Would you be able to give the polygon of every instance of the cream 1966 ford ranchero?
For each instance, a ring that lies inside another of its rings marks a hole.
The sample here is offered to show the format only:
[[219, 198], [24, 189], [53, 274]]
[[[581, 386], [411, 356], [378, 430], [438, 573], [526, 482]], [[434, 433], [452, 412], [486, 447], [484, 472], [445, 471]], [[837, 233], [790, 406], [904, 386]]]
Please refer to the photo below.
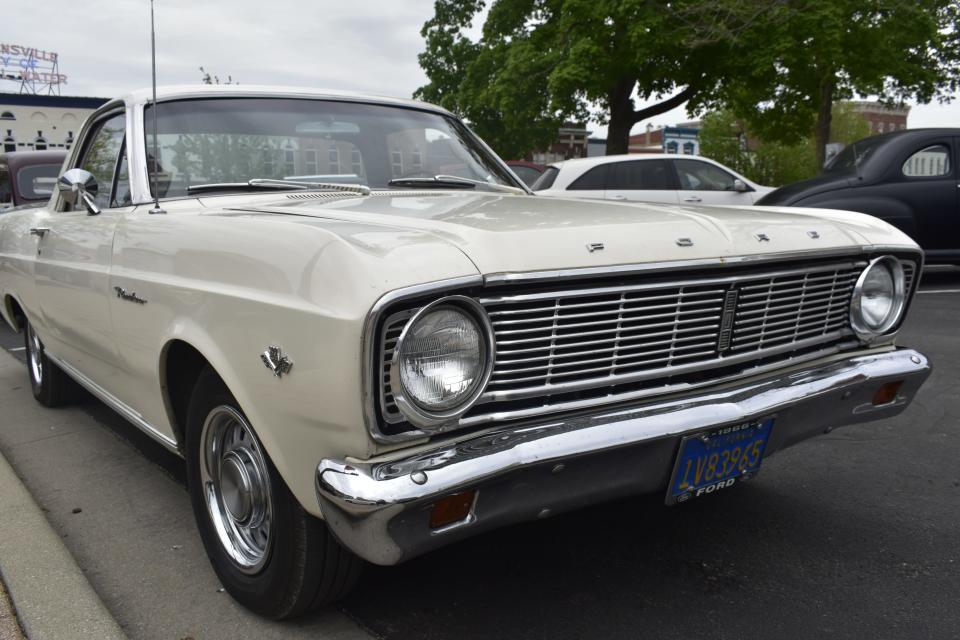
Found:
[[46, 406], [61, 404], [77, 382], [187, 461], [190, 494], [203, 541], [222, 584], [239, 602], [270, 617], [292, 616], [346, 593], [365, 561], [389, 565], [495, 527], [547, 516], [623, 495], [660, 492], [671, 505], [709, 494], [756, 475], [763, 458], [837, 426], [895, 416], [907, 406], [931, 370], [923, 354], [893, 345], [922, 269], [922, 253], [908, 237], [878, 219], [846, 212], [661, 206], [533, 197], [498, 157], [450, 113], [416, 102], [301, 90], [209, 87], [161, 90], [156, 108], [144, 92], [109, 102], [87, 120], [48, 207], [0, 217], [0, 293], [5, 321], [25, 335], [33, 394]]

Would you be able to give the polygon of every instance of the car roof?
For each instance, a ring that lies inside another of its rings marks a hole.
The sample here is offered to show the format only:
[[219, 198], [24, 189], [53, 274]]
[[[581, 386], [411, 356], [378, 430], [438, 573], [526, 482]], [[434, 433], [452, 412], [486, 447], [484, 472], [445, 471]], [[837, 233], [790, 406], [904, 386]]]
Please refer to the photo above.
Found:
[[681, 159], [692, 159], [715, 163], [715, 161], [705, 157], [697, 155], [658, 153], [640, 153], [636, 154], [623, 154], [599, 156], [594, 156], [583, 158], [576, 158], [550, 163], [551, 166], [589, 167], [614, 162], [629, 160]]
[[6, 164], [10, 169], [14, 171], [24, 166], [43, 164], [61, 164], [66, 156], [67, 151], [55, 150], [35, 151], [31, 150], [29, 151], [18, 151], [8, 152], [0, 154], [0, 164]]
[[[291, 86], [249, 85], [180, 85], [158, 86], [156, 92], [158, 102], [189, 98], [238, 97], [277, 97], [340, 100], [408, 107], [451, 115], [449, 111], [435, 105], [415, 100], [355, 92]], [[142, 88], [118, 97], [108, 102], [101, 110], [115, 108], [122, 103], [129, 105], [144, 105], [152, 101], [152, 88]]]

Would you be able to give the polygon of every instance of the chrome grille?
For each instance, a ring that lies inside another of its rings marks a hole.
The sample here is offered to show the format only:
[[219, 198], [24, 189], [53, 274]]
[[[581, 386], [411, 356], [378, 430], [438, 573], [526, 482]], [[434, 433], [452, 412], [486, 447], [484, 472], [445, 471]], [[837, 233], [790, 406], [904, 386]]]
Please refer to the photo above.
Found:
[[532, 385], [549, 386], [584, 377], [621, 375], [636, 371], [667, 367], [709, 356], [714, 353], [725, 289], [715, 286], [692, 286], [667, 289], [557, 295], [531, 302], [515, 302], [511, 300], [481, 300], [488, 311], [495, 333], [497, 348], [496, 361], [488, 392]]
[[[849, 306], [853, 288], [867, 260], [850, 260], [785, 268], [754, 269], [742, 274], [714, 278], [674, 276], [670, 283], [619, 283], [614, 286], [568, 286], [561, 289], [478, 298], [490, 317], [496, 341], [496, 356], [492, 378], [477, 404], [460, 420], [463, 426], [639, 397], [734, 378], [748, 370], [756, 371], [835, 352], [858, 344], [849, 325]], [[404, 423], [392, 397], [389, 365], [398, 336], [416, 308], [389, 315], [381, 327], [381, 415], [388, 424]], [[912, 291], [916, 264], [903, 260], [908, 292]]]
[[852, 291], [860, 272], [860, 268], [831, 270], [823, 273], [807, 273], [796, 275], [748, 280], [739, 286], [740, 293], [736, 311], [730, 353], [757, 351], [815, 336], [834, 336], [848, 328], [849, 303]]
[[905, 280], [905, 289], [909, 297], [912, 292], [913, 288], [914, 277], [916, 272], [917, 266], [913, 261], [901, 260], [901, 264], [904, 270]]
[[[481, 298], [493, 324], [497, 348], [495, 369], [484, 398], [491, 400], [513, 399], [664, 376], [760, 357], [775, 348], [813, 341], [826, 342], [850, 333], [848, 318], [850, 295], [865, 262], [848, 262], [776, 272], [663, 285], [650, 284], [604, 289], [571, 289], [528, 295]], [[733, 314], [729, 348], [722, 350], [719, 346], [725, 302]]]

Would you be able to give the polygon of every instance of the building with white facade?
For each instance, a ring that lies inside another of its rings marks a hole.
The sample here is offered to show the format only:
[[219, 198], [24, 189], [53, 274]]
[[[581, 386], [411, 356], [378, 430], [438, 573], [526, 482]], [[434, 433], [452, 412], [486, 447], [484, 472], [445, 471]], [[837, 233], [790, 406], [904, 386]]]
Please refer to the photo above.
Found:
[[13, 151], [70, 149], [83, 121], [97, 108], [106, 102], [107, 98], [23, 94], [0, 92], [0, 151], [5, 152]]

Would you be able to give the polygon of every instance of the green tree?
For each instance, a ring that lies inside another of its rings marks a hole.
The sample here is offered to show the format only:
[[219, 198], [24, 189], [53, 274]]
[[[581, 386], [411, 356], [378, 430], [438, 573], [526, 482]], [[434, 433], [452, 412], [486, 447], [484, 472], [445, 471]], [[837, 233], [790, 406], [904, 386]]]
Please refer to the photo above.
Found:
[[741, 48], [751, 53], [744, 59], [738, 81], [724, 85], [715, 103], [728, 105], [764, 140], [794, 143], [814, 131], [817, 166], [822, 166], [826, 145], [831, 136], [833, 102], [859, 96], [873, 96], [892, 104], [911, 98], [923, 102], [947, 98], [957, 90], [960, 73], [960, 33], [956, 27], [960, 18], [960, 4], [955, 0], [784, 0], [772, 8], [773, 18], [764, 21], [763, 29], [749, 29], [741, 32]]
[[[736, 77], [740, 68], [739, 35], [783, 14], [770, 10], [784, 0], [674, 0], [668, 3], [651, 0], [493, 0], [483, 26], [482, 36], [476, 42], [465, 34], [486, 4], [483, 0], [435, 0], [435, 14], [421, 29], [427, 48], [418, 58], [430, 82], [416, 91], [416, 97], [440, 104], [466, 117], [480, 134], [505, 156], [516, 156], [551, 143], [562, 121], [592, 118], [608, 125], [607, 153], [626, 153], [630, 129], [639, 122], [686, 103], [694, 111], [712, 101], [725, 82]], [[634, 96], [654, 103], [638, 110]]]
[[[747, 148], [748, 128], [730, 109], [708, 113], [704, 118], [700, 133], [701, 153], [705, 156], [727, 165], [760, 184], [777, 186], [810, 178], [818, 174], [818, 167], [815, 141], [812, 131], [798, 140], [786, 143], [778, 140], [758, 142], [754, 139]], [[846, 145], [870, 135], [869, 123], [848, 103], [833, 104], [832, 115], [833, 126], [830, 142], [838, 142]]]

